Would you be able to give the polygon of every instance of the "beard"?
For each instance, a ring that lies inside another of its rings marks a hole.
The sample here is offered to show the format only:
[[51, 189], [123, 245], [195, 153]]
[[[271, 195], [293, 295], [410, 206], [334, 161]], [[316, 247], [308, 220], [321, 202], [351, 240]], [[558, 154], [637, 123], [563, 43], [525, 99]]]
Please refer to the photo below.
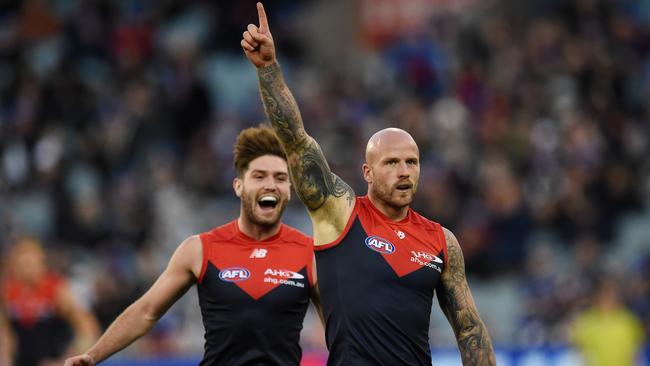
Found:
[[275, 226], [281, 219], [283, 213], [288, 203], [287, 199], [283, 197], [280, 197], [272, 215], [263, 215], [257, 201], [257, 197], [253, 194], [248, 194], [245, 190], [241, 197], [243, 212], [248, 221], [256, 225], [269, 228]]
[[402, 191], [397, 190], [396, 186], [390, 186], [386, 184], [373, 184], [370, 188], [374, 197], [381, 201], [386, 205], [396, 210], [399, 210], [410, 205], [412, 203], [416, 188], [415, 184], [410, 190]]

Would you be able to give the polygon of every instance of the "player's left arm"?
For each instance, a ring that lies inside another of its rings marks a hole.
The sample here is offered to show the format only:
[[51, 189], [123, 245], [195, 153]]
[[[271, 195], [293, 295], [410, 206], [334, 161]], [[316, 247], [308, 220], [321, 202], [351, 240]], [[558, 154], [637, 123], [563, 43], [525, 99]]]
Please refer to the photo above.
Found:
[[68, 321], [74, 331], [74, 338], [65, 355], [66, 356], [82, 352], [91, 346], [97, 339], [99, 335], [100, 329], [98, 322], [94, 315], [78, 303], [67, 284], [63, 284], [59, 290], [56, 299], [58, 310], [62, 317]]
[[461, 355], [463, 365], [496, 365], [495, 356], [491, 340], [485, 325], [480, 317], [466, 279], [464, 259], [459, 243], [451, 231], [443, 228], [446, 242], [448, 255], [447, 262], [436, 291], [440, 306], [453, 329]]
[[14, 336], [10, 324], [9, 318], [6, 307], [3, 302], [0, 294], [0, 366], [9, 366], [12, 364], [14, 351]]

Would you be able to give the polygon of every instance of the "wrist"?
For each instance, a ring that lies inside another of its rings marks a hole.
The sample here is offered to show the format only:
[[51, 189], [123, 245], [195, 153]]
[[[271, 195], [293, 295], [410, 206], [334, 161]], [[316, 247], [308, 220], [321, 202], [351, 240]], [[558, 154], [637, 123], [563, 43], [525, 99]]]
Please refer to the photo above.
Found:
[[91, 351], [88, 352], [84, 354], [91, 359], [91, 363], [94, 365], [96, 365], [98, 361], [98, 358], [96, 354], [95, 354]]
[[275, 60], [263, 64], [257, 67], [258, 72], [268, 72], [276, 70], [280, 70], [280, 66], [276, 59]]
[[257, 70], [258, 77], [262, 80], [266, 80], [268, 81], [282, 79], [282, 72], [280, 66], [277, 62], [273, 62], [263, 66], [258, 67]]

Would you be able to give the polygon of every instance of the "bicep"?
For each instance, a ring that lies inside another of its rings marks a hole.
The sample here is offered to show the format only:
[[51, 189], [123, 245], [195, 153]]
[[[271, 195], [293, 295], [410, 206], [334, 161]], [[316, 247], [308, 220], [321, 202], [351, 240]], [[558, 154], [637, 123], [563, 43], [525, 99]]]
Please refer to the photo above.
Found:
[[353, 203], [354, 191], [339, 177], [332, 173], [322, 150], [318, 143], [311, 137], [307, 136], [301, 144], [294, 147], [289, 153], [289, 162], [291, 173], [297, 193], [310, 210], [317, 210], [323, 207], [325, 203], [332, 200], [336, 201], [339, 200], [346, 201], [349, 206]]
[[294, 187], [300, 198], [307, 207], [311, 216], [317, 227], [314, 235], [321, 241], [323, 235], [316, 231], [320, 231], [321, 225], [332, 226], [332, 230], [326, 229], [325, 231], [339, 232], [343, 230], [354, 207], [355, 195], [351, 187], [339, 177], [332, 172], [318, 143], [312, 137], [307, 137], [304, 142], [288, 153], [289, 163]]
[[464, 364], [479, 365], [495, 365], [496, 361], [491, 341], [487, 329], [480, 317], [468, 286], [465, 274], [465, 267], [462, 252], [457, 240], [451, 232], [444, 228], [448, 252], [448, 265], [442, 273], [440, 285], [439, 302], [453, 329], [461, 355]]
[[465, 272], [465, 266], [462, 251], [458, 242], [454, 235], [446, 229], [444, 229], [448, 255], [447, 264], [443, 272], [436, 291], [439, 303], [441, 308], [452, 325], [455, 331], [462, 326], [465, 321], [468, 317], [467, 313], [477, 314], [476, 306], [467, 282]]

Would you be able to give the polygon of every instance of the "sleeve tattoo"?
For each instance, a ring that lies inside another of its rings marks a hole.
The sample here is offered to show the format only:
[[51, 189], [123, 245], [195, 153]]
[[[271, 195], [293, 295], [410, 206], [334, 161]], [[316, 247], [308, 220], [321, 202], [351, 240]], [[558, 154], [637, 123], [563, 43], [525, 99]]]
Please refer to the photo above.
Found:
[[298, 106], [283, 78], [279, 65], [276, 63], [271, 65], [258, 69], [259, 86], [263, 104], [267, 115], [286, 152], [293, 182], [298, 195], [310, 210], [315, 210], [321, 207], [329, 196], [338, 197], [346, 197], [349, 205], [354, 203], [354, 192], [346, 183], [331, 171], [322, 151], [318, 143], [305, 132]]
[[445, 229], [445, 237], [448, 249], [448, 257], [447, 269], [443, 274], [437, 290], [438, 299], [440, 306], [451, 325], [456, 337], [462, 360], [464, 365], [496, 365], [496, 362], [491, 340], [486, 327], [481, 319], [468, 286], [465, 275], [465, 266], [462, 251], [456, 238], [451, 232]]

